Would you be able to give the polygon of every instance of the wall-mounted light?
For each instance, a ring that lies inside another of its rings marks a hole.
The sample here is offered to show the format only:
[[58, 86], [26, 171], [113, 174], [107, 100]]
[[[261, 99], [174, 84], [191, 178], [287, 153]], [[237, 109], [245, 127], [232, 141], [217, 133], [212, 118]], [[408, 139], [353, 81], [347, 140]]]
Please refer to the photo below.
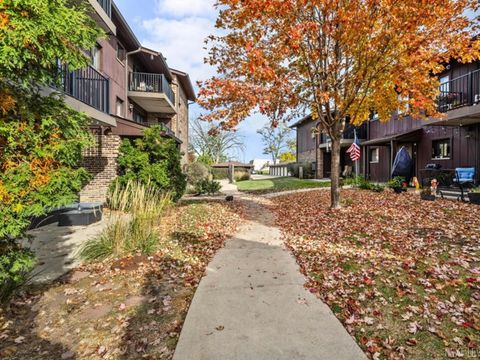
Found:
[[133, 112], [134, 107], [133, 104], [129, 104], [129, 111], [132, 112]]

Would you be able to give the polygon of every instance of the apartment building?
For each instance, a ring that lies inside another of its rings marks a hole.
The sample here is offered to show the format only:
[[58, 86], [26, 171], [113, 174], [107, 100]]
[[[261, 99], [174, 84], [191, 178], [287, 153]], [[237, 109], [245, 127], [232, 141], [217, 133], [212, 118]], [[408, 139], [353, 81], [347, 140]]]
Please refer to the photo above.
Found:
[[[302, 163], [311, 163], [315, 173], [315, 177], [319, 179], [330, 177], [331, 171], [331, 141], [328, 135], [319, 128], [319, 121], [313, 121], [309, 114], [289, 127], [296, 129], [296, 147], [297, 151], [296, 156], [297, 162]], [[347, 123], [343, 134], [343, 138], [341, 141], [340, 172], [347, 174], [351, 173], [354, 165], [346, 151], [354, 141], [355, 130], [360, 141], [366, 139], [366, 125], [357, 128]]]
[[64, 71], [62, 90], [65, 94], [67, 104], [91, 117], [91, 129], [97, 144], [86, 151], [83, 164], [92, 175], [92, 181], [82, 190], [80, 197], [82, 202], [104, 202], [109, 184], [117, 175], [117, 161], [121, 139], [141, 137], [144, 129], [157, 123], [164, 128], [164, 136], [175, 140], [178, 144], [179, 151], [183, 152], [183, 162], [187, 163], [189, 104], [197, 99], [188, 74], [182, 71], [171, 69], [162, 53], [142, 46], [116, 5], [112, 0], [88, 0], [92, 17], [107, 33], [106, 38], [99, 39], [96, 46], [88, 51], [92, 62], [89, 67], [72, 72], [65, 66]]
[[[422, 173], [427, 165], [432, 164], [443, 170], [450, 171], [460, 167], [476, 168], [476, 178], [480, 180], [480, 61], [464, 64], [452, 61], [440, 75], [440, 94], [438, 100], [438, 110], [446, 115], [441, 119], [415, 120], [397, 113], [387, 123], [375, 118], [357, 128], [347, 124], [342, 142], [340, 172], [343, 173], [354, 165], [345, 151], [353, 141], [355, 128], [362, 147], [362, 156], [360, 166], [361, 173], [371, 180], [381, 182], [387, 181], [391, 178], [393, 162], [397, 153], [402, 147], [406, 149], [413, 160], [412, 175], [422, 180]], [[318, 122], [313, 121], [308, 115], [291, 126], [297, 130], [297, 162], [311, 162], [315, 168], [317, 178], [329, 177], [331, 164], [330, 141], [327, 135], [318, 130]]]
[[386, 181], [391, 178], [392, 166], [395, 157], [400, 148], [404, 147], [409, 153], [413, 160], [412, 175], [422, 179], [425, 167], [429, 164], [434, 164], [440, 169], [447, 171], [453, 171], [457, 168], [476, 168], [476, 178], [479, 179], [480, 161], [480, 61], [464, 64], [452, 61], [443, 73], [439, 74], [440, 84], [440, 94], [438, 100], [438, 110], [446, 115], [444, 119], [415, 120], [396, 114], [392, 118], [389, 122], [382, 122], [377, 119], [370, 121], [367, 125], [367, 140], [362, 142], [364, 171], [365, 176], [375, 181]]

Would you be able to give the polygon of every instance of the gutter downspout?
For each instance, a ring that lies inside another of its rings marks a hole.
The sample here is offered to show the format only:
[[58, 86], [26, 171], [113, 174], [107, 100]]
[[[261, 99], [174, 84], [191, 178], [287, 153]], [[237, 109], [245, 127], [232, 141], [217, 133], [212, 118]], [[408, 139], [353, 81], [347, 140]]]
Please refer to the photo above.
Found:
[[142, 51], [142, 46], [137, 49], [126, 53], [125, 66], [125, 101], [124, 110], [125, 118], [127, 118], [128, 110], [128, 101], [129, 81], [129, 73], [128, 60], [129, 56], [138, 53]]
[[161, 53], [149, 50], [150, 49], [145, 49], [145, 48], [141, 46], [137, 49], [126, 53], [125, 68], [125, 77], [126, 81], [125, 94], [125, 117], [127, 117], [128, 109], [128, 91], [129, 87], [128, 80], [128, 57], [131, 55], [142, 52], [149, 54], [152, 56], [163, 56]]

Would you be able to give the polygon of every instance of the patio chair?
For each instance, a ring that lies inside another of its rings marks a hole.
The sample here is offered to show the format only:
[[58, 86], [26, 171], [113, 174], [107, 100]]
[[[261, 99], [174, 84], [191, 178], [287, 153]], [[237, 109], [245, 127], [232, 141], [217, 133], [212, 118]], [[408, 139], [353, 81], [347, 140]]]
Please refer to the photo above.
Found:
[[476, 182], [475, 181], [475, 175], [476, 171], [475, 168], [471, 167], [469, 168], [456, 168], [455, 171], [455, 177], [454, 181], [461, 191], [461, 200], [465, 202], [465, 190], [469, 189], [475, 186]]

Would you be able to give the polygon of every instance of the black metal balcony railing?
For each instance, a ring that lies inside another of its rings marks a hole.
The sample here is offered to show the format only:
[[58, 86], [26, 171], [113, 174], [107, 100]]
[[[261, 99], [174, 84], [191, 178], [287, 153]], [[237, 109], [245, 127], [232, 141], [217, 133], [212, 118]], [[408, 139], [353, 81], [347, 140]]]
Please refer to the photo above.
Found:
[[[354, 139], [355, 128], [356, 130], [358, 140], [359, 139], [366, 139], [366, 124], [364, 124], [359, 127], [349, 124], [347, 124], [344, 131], [343, 135], [343, 139], [347, 139], [351, 140]], [[320, 143], [322, 144], [326, 143], [330, 141], [330, 137], [326, 134], [322, 133], [320, 137]]]
[[112, 0], [97, 0], [100, 5], [104, 10], [111, 19], [112, 13]]
[[440, 94], [437, 101], [438, 103], [438, 110], [441, 112], [446, 112], [457, 108], [474, 105], [475, 104], [480, 103], [480, 69], [450, 80], [440, 85]]
[[134, 72], [130, 72], [129, 81], [129, 90], [132, 91], [148, 92], [159, 93], [164, 93], [171, 102], [173, 104], [175, 104], [175, 96], [173, 91], [165, 76], [162, 74], [146, 73]]
[[86, 68], [70, 72], [67, 66], [61, 66], [61, 72], [62, 80], [61, 89], [68, 95], [98, 110], [108, 114], [109, 112], [109, 80], [91, 66]]
[[174, 131], [169, 127], [165, 124], [164, 123], [160, 123], [160, 127], [164, 133], [165, 132], [167, 135], [175, 137], [176, 136]]

